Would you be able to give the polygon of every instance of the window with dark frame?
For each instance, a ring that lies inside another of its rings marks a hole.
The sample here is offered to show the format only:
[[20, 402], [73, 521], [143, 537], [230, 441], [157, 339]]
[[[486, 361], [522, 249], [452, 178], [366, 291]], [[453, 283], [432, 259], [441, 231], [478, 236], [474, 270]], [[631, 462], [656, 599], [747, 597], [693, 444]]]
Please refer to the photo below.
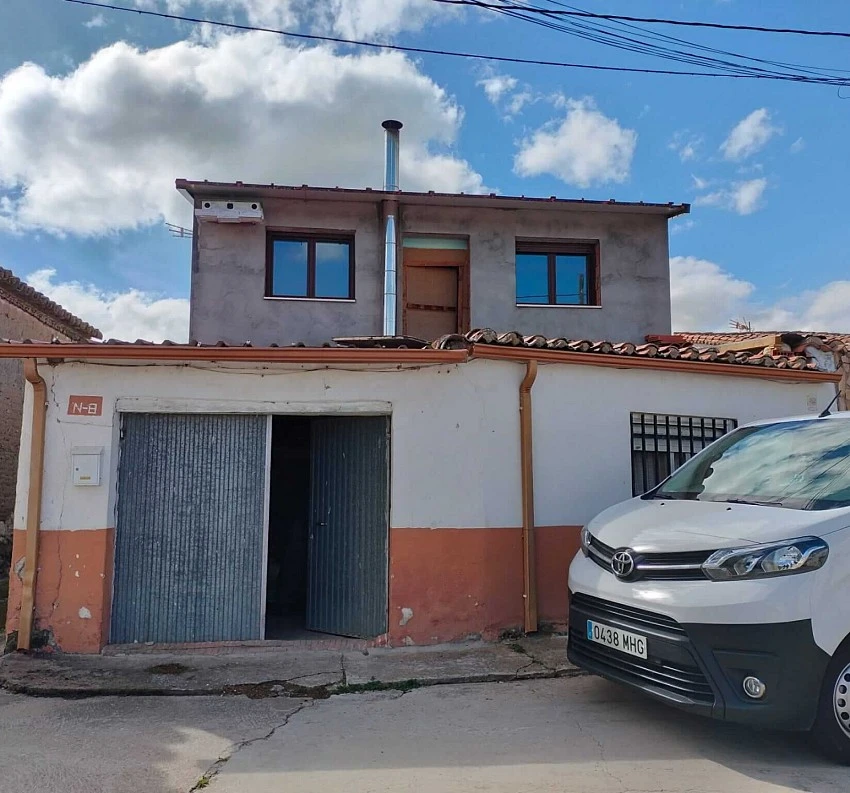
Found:
[[354, 235], [324, 234], [290, 234], [272, 233], [267, 237], [266, 297], [277, 297], [325, 299], [354, 299]]
[[518, 240], [516, 244], [516, 304], [522, 305], [599, 306], [600, 302], [598, 269], [599, 265], [598, 242], [557, 242], [525, 240]]
[[685, 462], [711, 443], [737, 427], [737, 420], [729, 418], [715, 418], [632, 412], [631, 417], [632, 481], [632, 496], [638, 496], [651, 490]]

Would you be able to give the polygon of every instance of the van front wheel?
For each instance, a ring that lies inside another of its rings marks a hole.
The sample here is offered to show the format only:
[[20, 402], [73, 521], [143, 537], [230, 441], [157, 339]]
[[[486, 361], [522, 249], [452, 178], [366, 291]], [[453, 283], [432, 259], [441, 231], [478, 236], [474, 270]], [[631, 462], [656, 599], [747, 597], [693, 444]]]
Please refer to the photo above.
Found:
[[812, 736], [815, 748], [837, 762], [850, 765], [850, 646], [845, 642], [833, 658], [825, 674], [817, 716], [812, 732]]

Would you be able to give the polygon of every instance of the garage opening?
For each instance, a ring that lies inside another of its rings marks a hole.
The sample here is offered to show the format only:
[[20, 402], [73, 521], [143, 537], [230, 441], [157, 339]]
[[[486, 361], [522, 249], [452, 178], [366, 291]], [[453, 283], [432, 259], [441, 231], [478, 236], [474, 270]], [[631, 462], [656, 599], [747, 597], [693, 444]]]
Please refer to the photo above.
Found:
[[300, 638], [306, 631], [307, 581], [308, 563], [308, 533], [310, 514], [310, 419], [299, 417], [273, 417], [272, 429], [267, 572], [265, 637], [269, 639]]
[[389, 426], [387, 417], [331, 417], [273, 416], [271, 432], [265, 639], [303, 639], [325, 634], [370, 638], [386, 632], [387, 613]]

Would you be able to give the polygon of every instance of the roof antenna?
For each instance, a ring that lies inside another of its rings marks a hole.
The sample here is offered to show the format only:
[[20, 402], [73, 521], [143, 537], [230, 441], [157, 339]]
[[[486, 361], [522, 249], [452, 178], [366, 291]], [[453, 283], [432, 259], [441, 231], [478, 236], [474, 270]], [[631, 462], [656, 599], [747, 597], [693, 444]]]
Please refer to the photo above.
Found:
[[835, 397], [831, 401], [827, 407], [819, 414], [818, 418], [823, 418], [827, 417], [831, 415], [830, 409], [837, 401], [839, 399], [840, 393], [836, 393]]

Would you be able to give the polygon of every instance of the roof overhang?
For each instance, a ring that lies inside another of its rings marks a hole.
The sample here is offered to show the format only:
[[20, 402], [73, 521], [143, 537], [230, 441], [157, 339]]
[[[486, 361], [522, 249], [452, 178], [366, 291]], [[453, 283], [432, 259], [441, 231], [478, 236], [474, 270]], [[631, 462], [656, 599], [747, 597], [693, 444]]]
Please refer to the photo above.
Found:
[[810, 369], [799, 369], [623, 355], [481, 344], [471, 344], [467, 349], [410, 349], [388, 348], [204, 346], [175, 344], [83, 343], [0, 342], [0, 358], [35, 359], [54, 363], [111, 360], [119, 364], [141, 362], [176, 364], [197, 362], [220, 363], [347, 365], [394, 365], [461, 364], [476, 359], [511, 361], [535, 360], [544, 364], [564, 364], [626, 369], [645, 369], [811, 383], [839, 383], [841, 374]]
[[176, 189], [191, 203], [196, 199], [277, 199], [376, 204], [386, 200], [393, 200], [404, 206], [427, 206], [510, 210], [579, 211], [627, 214], [654, 215], [670, 218], [689, 213], [690, 204], [607, 201], [548, 197], [505, 196], [493, 193], [488, 195], [459, 193], [415, 192], [388, 192], [383, 190], [274, 185], [196, 181], [177, 179]]

